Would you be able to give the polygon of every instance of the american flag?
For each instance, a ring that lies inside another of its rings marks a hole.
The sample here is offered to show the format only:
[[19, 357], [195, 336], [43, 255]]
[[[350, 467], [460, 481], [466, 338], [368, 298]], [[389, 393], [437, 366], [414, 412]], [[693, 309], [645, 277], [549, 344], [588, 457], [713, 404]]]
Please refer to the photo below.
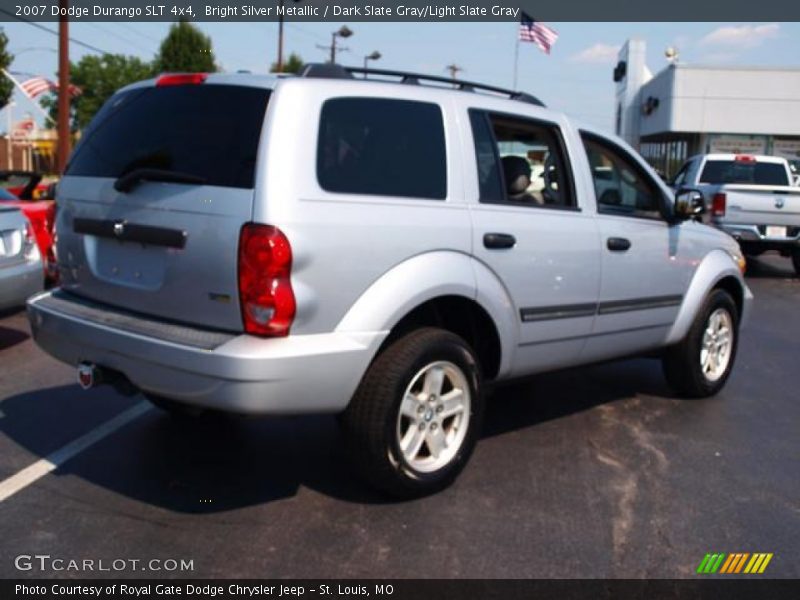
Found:
[[34, 77], [21, 83], [20, 86], [24, 93], [31, 98], [35, 98], [40, 95], [46, 92], [56, 88], [55, 84], [43, 77]]
[[519, 32], [519, 40], [526, 42], [533, 42], [543, 51], [548, 54], [558, 38], [558, 33], [554, 30], [541, 22], [535, 20], [524, 12], [522, 14]]
[[[24, 93], [33, 99], [46, 92], [51, 91], [58, 92], [58, 84], [43, 77], [34, 77], [21, 83], [20, 86]], [[69, 84], [68, 89], [69, 95], [74, 98], [82, 93], [82, 89], [74, 84]]]

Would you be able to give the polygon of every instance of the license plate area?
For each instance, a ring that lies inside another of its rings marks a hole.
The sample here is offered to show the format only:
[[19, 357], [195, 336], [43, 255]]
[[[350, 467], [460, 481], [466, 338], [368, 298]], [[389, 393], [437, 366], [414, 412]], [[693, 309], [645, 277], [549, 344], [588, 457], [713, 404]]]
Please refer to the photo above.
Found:
[[767, 225], [765, 232], [765, 236], [769, 238], [787, 238], [787, 226], [779, 226]]

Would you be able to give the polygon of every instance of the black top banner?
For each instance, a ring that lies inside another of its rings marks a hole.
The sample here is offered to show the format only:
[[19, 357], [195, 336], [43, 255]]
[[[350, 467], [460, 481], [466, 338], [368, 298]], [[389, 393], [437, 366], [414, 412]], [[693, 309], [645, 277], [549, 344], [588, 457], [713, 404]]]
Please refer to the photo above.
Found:
[[800, 21], [800, 2], [788, 0], [724, 0], [670, 0], [666, 2], [650, 2], [639, 0], [561, 0], [545, 2], [538, 0], [459, 0], [434, 2], [422, 0], [159, 0], [148, 3], [137, 0], [69, 0], [65, 3], [58, 0], [3, 0], [0, 10], [0, 21], [56, 21], [65, 16], [73, 21], [174, 21], [178, 20], [227, 22], [252, 21], [408, 22], [519, 21], [524, 13], [538, 20], [588, 22], [642, 22], [757, 21]]

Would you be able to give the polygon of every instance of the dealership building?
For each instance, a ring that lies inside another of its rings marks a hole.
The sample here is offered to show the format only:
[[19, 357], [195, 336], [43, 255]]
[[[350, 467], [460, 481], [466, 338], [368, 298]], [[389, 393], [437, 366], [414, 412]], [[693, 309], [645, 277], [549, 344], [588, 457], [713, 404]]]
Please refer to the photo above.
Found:
[[793, 161], [800, 171], [800, 68], [709, 66], [683, 64], [676, 58], [661, 71], [653, 76], [646, 64], [646, 46], [644, 40], [632, 39], [626, 42], [620, 50], [614, 72], [616, 88], [615, 124], [617, 133], [637, 149], [655, 167], [670, 177], [689, 155], [712, 152], [763, 154], [782, 156]]

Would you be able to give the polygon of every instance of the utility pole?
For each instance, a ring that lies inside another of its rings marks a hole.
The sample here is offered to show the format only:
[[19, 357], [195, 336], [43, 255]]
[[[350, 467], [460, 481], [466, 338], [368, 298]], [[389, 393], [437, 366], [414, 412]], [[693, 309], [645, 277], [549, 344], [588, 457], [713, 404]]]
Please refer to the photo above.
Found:
[[7, 115], [7, 150], [8, 154], [7, 167], [9, 170], [13, 170], [13, 152], [12, 131], [13, 125], [12, 108], [16, 103], [9, 101], [5, 108]]
[[445, 67], [450, 73], [451, 79], [456, 80], [456, 74], [461, 71], [463, 71], [463, 68], [454, 63]]
[[337, 37], [347, 38], [353, 35], [353, 31], [349, 29], [345, 24], [339, 30], [332, 32], [332, 41], [330, 47], [318, 45], [318, 48], [330, 51], [330, 63], [335, 64], [337, 48], [340, 51], [344, 51], [348, 49], [344, 47], [337, 47]]
[[68, 0], [59, 0], [59, 5], [61, 12], [59, 19], [59, 71], [58, 75], [59, 83], [57, 108], [58, 112], [57, 132], [58, 138], [57, 153], [59, 174], [64, 174], [70, 150], [70, 142], [69, 113], [70, 109], [69, 86], [70, 79], [68, 17], [67, 18]]
[[283, 73], [283, 47], [284, 25], [283, 9], [284, 5], [284, 0], [280, 0], [279, 6], [278, 37], [278, 43], [277, 64], [276, 73]]

